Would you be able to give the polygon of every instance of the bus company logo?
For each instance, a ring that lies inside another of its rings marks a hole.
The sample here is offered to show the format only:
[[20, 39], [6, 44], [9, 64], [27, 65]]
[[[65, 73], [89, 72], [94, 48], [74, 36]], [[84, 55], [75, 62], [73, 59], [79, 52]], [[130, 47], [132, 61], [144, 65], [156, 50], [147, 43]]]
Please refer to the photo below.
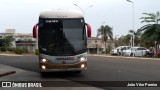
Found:
[[11, 87], [11, 82], [2, 82], [2, 87]]
[[60, 57], [56, 58], [56, 60], [75, 60], [75, 58], [73, 57]]

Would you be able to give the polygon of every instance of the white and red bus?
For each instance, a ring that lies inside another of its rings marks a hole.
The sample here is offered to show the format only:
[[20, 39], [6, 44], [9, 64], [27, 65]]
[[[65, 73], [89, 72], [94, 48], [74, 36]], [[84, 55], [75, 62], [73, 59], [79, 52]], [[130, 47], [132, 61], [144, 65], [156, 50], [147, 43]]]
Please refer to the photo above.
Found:
[[39, 58], [39, 62], [40, 70], [41, 74], [44, 74], [44, 72], [63, 71], [75, 71], [80, 73], [81, 71], [86, 69], [87, 67], [87, 37], [91, 37], [91, 28], [89, 24], [85, 23], [84, 17], [82, 13], [78, 11], [74, 10], [53, 10], [49, 11], [43, 11], [40, 13], [38, 25], [37, 23], [33, 28], [33, 37], [38, 39], [38, 44]]

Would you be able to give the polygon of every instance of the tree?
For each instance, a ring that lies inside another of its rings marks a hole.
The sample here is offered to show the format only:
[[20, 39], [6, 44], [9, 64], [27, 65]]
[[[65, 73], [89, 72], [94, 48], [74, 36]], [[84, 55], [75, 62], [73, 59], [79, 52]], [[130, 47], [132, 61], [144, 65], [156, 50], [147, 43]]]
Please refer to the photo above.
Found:
[[105, 53], [107, 53], [106, 48], [106, 43], [109, 37], [112, 41], [113, 39], [113, 35], [112, 28], [110, 26], [106, 25], [105, 26], [103, 25], [101, 26], [100, 27], [97, 31], [97, 37], [101, 36], [102, 40], [102, 41], [105, 45]]
[[159, 43], [160, 45], [160, 25], [158, 24], [150, 24], [152, 25], [147, 25], [147, 27], [144, 27], [140, 29], [144, 31], [141, 37], [141, 40], [144, 42], [148, 43], [152, 43], [153, 46], [154, 42], [156, 45], [157, 43], [156, 48]]
[[13, 43], [14, 39], [12, 36], [8, 36], [2, 39], [0, 39], [0, 43], [1, 51], [5, 51], [12, 46], [12, 41]]
[[131, 38], [130, 34], [127, 34], [127, 35], [119, 37], [118, 40], [117, 42], [116, 40], [116, 47], [120, 46], [124, 46], [129, 45], [130, 38]]
[[12, 41], [15, 39], [11, 36], [8, 36], [2, 39], [0, 39], [0, 46], [3, 47], [1, 46], [10, 47], [12, 46]]
[[137, 31], [131, 30], [129, 30], [129, 32], [128, 36], [132, 37], [134, 34], [134, 40], [135, 46], [139, 46], [140, 44], [140, 38], [142, 34], [141, 30], [139, 28]]
[[158, 23], [160, 20], [160, 12], [155, 12], [157, 13], [141, 13], [148, 16], [144, 17], [139, 18], [142, 19], [141, 23], [146, 22], [147, 23], [151, 23], [152, 22], [156, 24], [158, 24]]
[[11, 47], [12, 45], [12, 43], [14, 40], [13, 36], [8, 36], [6, 37], [5, 38], [5, 46], [7, 47]]
[[142, 37], [141, 35], [141, 39], [143, 42], [155, 44], [153, 43], [157, 44], [155, 45], [156, 47], [156, 52], [157, 50], [157, 45], [160, 44], [160, 27], [159, 23], [160, 19], [160, 12], [155, 12], [157, 13], [143, 13], [143, 14], [148, 16], [144, 17], [140, 17], [142, 18], [139, 18], [143, 20], [140, 22], [144, 23], [142, 22], [151, 23], [153, 24], [147, 24], [143, 26], [140, 28], [141, 32], [143, 32]]

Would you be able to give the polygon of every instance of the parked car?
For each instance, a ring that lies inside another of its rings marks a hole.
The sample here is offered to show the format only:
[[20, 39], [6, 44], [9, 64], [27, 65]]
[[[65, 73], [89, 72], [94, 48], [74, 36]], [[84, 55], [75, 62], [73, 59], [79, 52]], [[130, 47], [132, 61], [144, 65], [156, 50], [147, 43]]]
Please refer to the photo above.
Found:
[[119, 47], [112, 49], [110, 53], [112, 55], [123, 55], [126, 50], [131, 48], [131, 46], [119, 46]]
[[142, 47], [133, 47], [125, 51], [124, 55], [129, 56], [134, 56], [132, 55], [137, 56], [143, 56], [147, 54], [148, 54], [152, 53], [146, 48]]

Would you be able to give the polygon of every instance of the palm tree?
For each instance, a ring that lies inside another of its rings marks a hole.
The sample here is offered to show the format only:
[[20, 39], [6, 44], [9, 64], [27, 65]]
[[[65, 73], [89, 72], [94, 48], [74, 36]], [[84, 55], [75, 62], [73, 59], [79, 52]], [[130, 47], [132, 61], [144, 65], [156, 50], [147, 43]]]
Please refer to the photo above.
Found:
[[156, 48], [157, 46], [160, 42], [160, 25], [158, 24], [152, 24], [150, 25], [146, 25], [148, 26], [141, 28], [143, 29], [140, 29], [144, 31], [141, 37], [141, 40], [145, 42], [147, 42], [156, 43], [156, 45], [157, 43]]
[[160, 25], [158, 24], [160, 20], [160, 12], [155, 12], [157, 13], [143, 13], [143, 14], [148, 16], [146, 17], [140, 17], [142, 18], [139, 18], [143, 20], [140, 22], [144, 23], [142, 22], [151, 23], [151, 22], [154, 24], [149, 24], [145, 25], [140, 28], [141, 32], [143, 32], [142, 37], [141, 35], [141, 40], [145, 42], [155, 43], [156, 45], [156, 52], [157, 50], [157, 45], [160, 44]]
[[141, 13], [148, 16], [147, 17], [143, 17], [139, 18], [142, 19], [141, 23], [145, 22], [149, 23], [152, 22], [156, 24], [158, 24], [158, 23], [160, 20], [160, 12], [155, 12], [157, 13]]
[[107, 53], [106, 50], [106, 43], [108, 39], [108, 36], [112, 41], [113, 39], [113, 35], [112, 28], [110, 26], [106, 25], [105, 26], [103, 25], [101, 26], [100, 27], [97, 31], [97, 37], [101, 36], [102, 40], [102, 41], [105, 45], [105, 53]]
[[136, 46], [139, 45], [140, 45], [140, 37], [142, 33], [140, 29], [136, 30], [138, 31], [130, 30], [129, 30], [128, 34], [129, 32], [128, 36], [132, 37], [134, 34], [134, 42]]

